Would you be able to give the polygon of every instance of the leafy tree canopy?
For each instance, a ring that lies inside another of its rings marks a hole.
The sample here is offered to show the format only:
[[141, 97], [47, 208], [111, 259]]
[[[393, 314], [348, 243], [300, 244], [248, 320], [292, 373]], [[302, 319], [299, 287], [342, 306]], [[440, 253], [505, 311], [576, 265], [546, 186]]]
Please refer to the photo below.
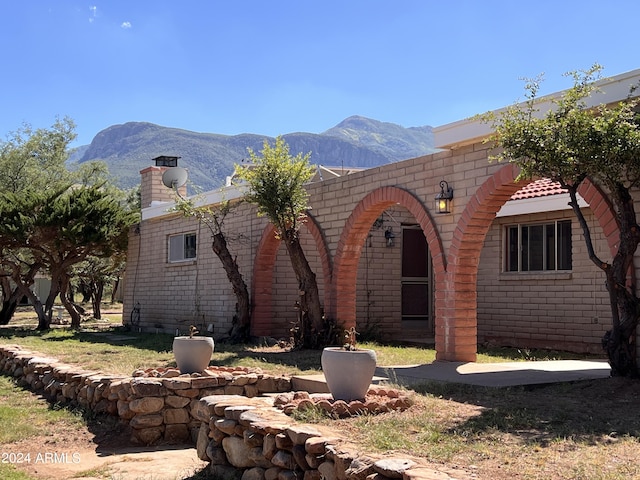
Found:
[[267, 216], [281, 235], [288, 230], [297, 230], [299, 221], [308, 209], [308, 194], [304, 188], [304, 184], [308, 182], [314, 175], [314, 167], [309, 163], [310, 153], [305, 154], [299, 153], [294, 157], [289, 152], [289, 147], [282, 137], [278, 136], [273, 147], [265, 140], [260, 156], [249, 148], [251, 166], [236, 166], [236, 172], [240, 178], [248, 183], [249, 189], [245, 196], [246, 201], [257, 205], [259, 215]]
[[491, 139], [503, 148], [503, 152], [496, 156], [499, 160], [505, 159], [518, 164], [523, 178], [547, 177], [559, 181], [564, 185], [578, 185], [587, 177], [605, 187], [614, 194], [620, 184], [628, 188], [637, 186], [640, 179], [640, 129], [636, 109], [639, 100], [630, 98], [614, 105], [604, 105], [590, 106], [588, 100], [599, 92], [597, 81], [601, 79], [602, 66], [594, 65], [590, 70], [567, 73], [574, 79], [574, 87], [559, 97], [551, 99], [552, 108], [542, 115], [539, 109], [540, 101], [538, 97], [541, 78], [530, 80], [526, 83], [527, 99], [524, 105], [515, 105], [508, 108], [500, 116], [490, 115], [486, 119], [494, 122], [495, 132]]
[[57, 120], [50, 129], [33, 129], [27, 124], [9, 135], [6, 141], [0, 143], [0, 189], [4, 191], [19, 192], [26, 188], [32, 188], [42, 190], [55, 189], [60, 183], [69, 182], [72, 176], [64, 164], [68, 157], [68, 145], [76, 137], [75, 130], [75, 125], [71, 119]]
[[[544, 99], [538, 99], [540, 79], [529, 81], [526, 86], [527, 100], [524, 104], [510, 107], [498, 115], [488, 113], [484, 119], [493, 123], [496, 133], [489, 139], [503, 150], [494, 158], [513, 162], [521, 168], [520, 178], [546, 177], [558, 181], [567, 189], [571, 199], [570, 204], [581, 227], [590, 260], [605, 273], [612, 317], [612, 327], [604, 336], [602, 342], [614, 375], [636, 375], [638, 371], [635, 361], [635, 334], [640, 318], [640, 299], [637, 295], [634, 275], [630, 275], [633, 265], [635, 253], [640, 243], [640, 227], [637, 222], [633, 195], [640, 183], [640, 117], [638, 113], [639, 100], [633, 97], [635, 86], [631, 90], [628, 98], [612, 105], [594, 105], [602, 67], [596, 64], [588, 70], [569, 73], [575, 85], [557, 97], [550, 98], [551, 108], [545, 112], [539, 111]], [[578, 186], [587, 179], [598, 187], [614, 207], [619, 230], [619, 241], [611, 262], [604, 261], [596, 255], [589, 225], [577, 200]]]

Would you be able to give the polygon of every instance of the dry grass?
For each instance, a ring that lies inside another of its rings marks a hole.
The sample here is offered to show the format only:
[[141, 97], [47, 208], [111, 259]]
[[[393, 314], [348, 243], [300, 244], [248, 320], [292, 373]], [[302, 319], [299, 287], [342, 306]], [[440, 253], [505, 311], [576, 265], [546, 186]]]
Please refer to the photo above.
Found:
[[[416, 403], [409, 411], [335, 421], [318, 416], [309, 418], [305, 421], [329, 423], [369, 451], [392, 452], [420, 457], [436, 465], [459, 468], [484, 479], [562, 479], [615, 480], [640, 479], [640, 415], [640, 381], [611, 377], [610, 379], [533, 387], [491, 388], [435, 383], [414, 386]], [[31, 349], [56, 356], [65, 362], [127, 374], [135, 368], [172, 365], [171, 336], [124, 332], [114, 327], [107, 335], [60, 329], [44, 334], [16, 329], [0, 329], [0, 343], [17, 343]], [[217, 345], [212, 364], [256, 366], [273, 373], [310, 373], [319, 371], [320, 353], [307, 351], [287, 352], [277, 347]], [[434, 359], [434, 350], [363, 344], [378, 351], [379, 364], [391, 365], [429, 363]], [[506, 350], [483, 352], [479, 361], [504, 361], [577, 357], [556, 352]], [[125, 340], [112, 334], [128, 336]]]

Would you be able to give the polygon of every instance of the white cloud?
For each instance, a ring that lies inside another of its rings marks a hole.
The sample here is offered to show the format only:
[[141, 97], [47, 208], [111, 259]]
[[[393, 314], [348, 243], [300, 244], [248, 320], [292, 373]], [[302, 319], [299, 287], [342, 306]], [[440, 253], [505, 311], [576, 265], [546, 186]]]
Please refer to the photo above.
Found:
[[90, 8], [89, 6], [90, 13], [89, 22], [92, 24], [97, 16], [97, 6], [91, 6]]
[[132, 26], [131, 22], [127, 21], [126, 21], [121, 24], [121, 28], [125, 29], [129, 29], [133, 27]]

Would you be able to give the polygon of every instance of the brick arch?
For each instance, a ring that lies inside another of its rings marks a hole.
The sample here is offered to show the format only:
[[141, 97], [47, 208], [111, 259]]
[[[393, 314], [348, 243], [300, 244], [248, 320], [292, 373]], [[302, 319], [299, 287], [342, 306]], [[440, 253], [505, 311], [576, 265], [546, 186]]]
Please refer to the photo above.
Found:
[[598, 186], [592, 183], [587, 179], [578, 187], [578, 192], [589, 205], [599, 225], [602, 229], [612, 255], [616, 254], [619, 243], [619, 225], [613, 205], [609, 199]]
[[465, 208], [457, 223], [447, 257], [449, 268], [444, 289], [445, 302], [439, 302], [436, 297], [436, 356], [437, 360], [475, 361], [477, 353], [477, 274], [480, 255], [486, 235], [494, 219], [497, 212], [526, 181], [516, 183], [518, 168], [513, 164], [507, 164], [498, 170], [483, 183], [469, 199]]
[[[529, 180], [516, 181], [520, 169], [513, 164], [508, 164], [498, 170], [482, 184], [468, 202], [457, 224], [447, 257], [448, 265], [444, 295], [445, 301], [440, 303], [436, 297], [436, 342], [437, 360], [475, 361], [477, 352], [477, 277], [479, 260], [485, 237], [499, 209], [518, 190], [527, 184]], [[590, 182], [586, 181], [580, 187], [578, 191], [590, 206], [607, 239], [611, 251], [615, 253], [619, 236], [617, 220], [612, 205], [602, 191]]]
[[336, 251], [334, 267], [334, 278], [332, 283], [330, 309], [327, 310], [329, 316], [336, 319], [345, 329], [356, 325], [356, 288], [358, 267], [361, 251], [372, 224], [384, 210], [397, 204], [406, 208], [414, 217], [422, 229], [430, 249], [435, 279], [437, 286], [438, 279], [444, 275], [446, 268], [443, 246], [434, 221], [420, 199], [410, 192], [394, 186], [386, 186], [375, 189], [365, 196], [356, 206], [347, 220], [341, 234]]
[[[272, 319], [272, 297], [273, 273], [281, 240], [277, 237], [275, 227], [270, 223], [264, 229], [257, 248], [252, 280], [252, 302], [253, 306], [251, 330], [254, 336], [270, 335]], [[318, 223], [313, 216], [308, 213], [304, 223], [313, 238], [321, 259], [325, 297], [325, 309], [328, 300], [331, 282], [332, 268], [331, 259], [326, 241]]]

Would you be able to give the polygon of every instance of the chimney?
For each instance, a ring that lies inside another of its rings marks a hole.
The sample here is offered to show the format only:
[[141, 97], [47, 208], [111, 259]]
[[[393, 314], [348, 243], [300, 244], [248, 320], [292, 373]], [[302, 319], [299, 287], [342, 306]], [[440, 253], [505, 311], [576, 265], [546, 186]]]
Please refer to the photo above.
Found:
[[[147, 208], [154, 202], [174, 202], [176, 198], [176, 194], [174, 190], [164, 185], [162, 179], [164, 172], [171, 168], [176, 167], [180, 157], [170, 156], [161, 156], [154, 158], [155, 166], [148, 167], [140, 171], [141, 177], [141, 208]], [[183, 185], [178, 188], [178, 193], [183, 196], [186, 196], [186, 185]]]

